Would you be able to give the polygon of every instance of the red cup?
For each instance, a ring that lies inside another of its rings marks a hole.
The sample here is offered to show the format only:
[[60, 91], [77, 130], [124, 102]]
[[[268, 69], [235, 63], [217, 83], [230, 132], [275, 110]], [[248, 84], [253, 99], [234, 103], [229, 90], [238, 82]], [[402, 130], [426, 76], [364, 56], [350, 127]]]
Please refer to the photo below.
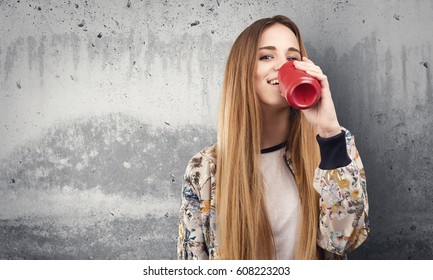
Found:
[[280, 90], [283, 94], [290, 106], [300, 110], [309, 108], [313, 106], [320, 100], [321, 96], [321, 86], [318, 80], [310, 75], [301, 70], [296, 69], [292, 61], [287, 61], [280, 69], [278, 75], [279, 86]]

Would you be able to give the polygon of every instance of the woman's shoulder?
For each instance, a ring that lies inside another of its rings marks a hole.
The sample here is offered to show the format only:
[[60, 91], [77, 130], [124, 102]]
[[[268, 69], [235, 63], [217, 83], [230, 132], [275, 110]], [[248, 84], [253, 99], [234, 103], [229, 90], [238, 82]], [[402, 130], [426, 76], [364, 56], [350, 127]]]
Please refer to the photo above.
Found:
[[197, 153], [189, 160], [186, 172], [190, 174], [202, 169], [211, 169], [211, 171], [215, 169], [216, 161], [216, 144], [207, 147], [201, 150]]
[[190, 164], [197, 163], [204, 161], [206, 161], [215, 163], [216, 161], [216, 144], [213, 144], [201, 150], [192, 157], [189, 162]]

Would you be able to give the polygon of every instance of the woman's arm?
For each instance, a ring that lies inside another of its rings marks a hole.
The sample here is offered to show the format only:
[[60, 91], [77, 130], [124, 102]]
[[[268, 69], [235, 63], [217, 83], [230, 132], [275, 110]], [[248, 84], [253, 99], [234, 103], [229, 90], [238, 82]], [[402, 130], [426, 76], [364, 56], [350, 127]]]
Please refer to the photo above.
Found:
[[196, 259], [208, 259], [208, 252], [206, 246], [202, 229], [202, 219], [200, 201], [201, 178], [203, 165], [202, 164], [203, 158], [199, 156], [194, 156], [189, 162], [184, 177], [182, 188], [181, 205], [179, 213], [179, 233], [177, 251], [178, 259], [183, 259], [187, 260]]
[[321, 163], [315, 172], [314, 186], [320, 195], [320, 214], [319, 221], [318, 246], [330, 252], [341, 255], [351, 251], [357, 247], [366, 239], [369, 232], [368, 217], [368, 203], [364, 168], [356, 148], [353, 135], [347, 130], [341, 131], [331, 94], [328, 78], [316, 64], [305, 57], [300, 61], [294, 61], [295, 67], [318, 79], [322, 88], [322, 97], [316, 106], [302, 111], [307, 119], [317, 130], [319, 134], [317, 138], [320, 147], [321, 157]]
[[343, 255], [353, 250], [365, 241], [369, 232], [368, 215], [368, 199], [367, 195], [365, 174], [363, 166], [354, 142], [354, 136], [347, 130], [343, 130], [342, 133], [330, 138], [322, 138], [318, 135], [318, 140], [321, 151], [322, 162], [315, 171], [314, 186], [320, 195], [320, 201], [319, 232], [317, 241], [319, 246], [328, 251], [339, 255]]

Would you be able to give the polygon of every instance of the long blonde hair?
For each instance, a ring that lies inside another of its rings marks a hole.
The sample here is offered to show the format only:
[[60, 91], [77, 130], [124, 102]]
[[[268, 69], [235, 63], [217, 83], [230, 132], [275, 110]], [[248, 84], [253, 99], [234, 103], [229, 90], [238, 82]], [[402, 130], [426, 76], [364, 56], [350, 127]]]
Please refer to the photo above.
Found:
[[[243, 31], [234, 42], [227, 61], [221, 98], [218, 126], [217, 153], [216, 203], [217, 219], [217, 240], [219, 247], [219, 257], [225, 259], [271, 259], [275, 257], [275, 248], [272, 231], [266, 209], [264, 198], [264, 185], [260, 167], [261, 131], [261, 115], [259, 99], [254, 90], [253, 79], [257, 58], [258, 42], [263, 31], [268, 27], [276, 23], [283, 24], [292, 30], [298, 39], [302, 56], [306, 56], [306, 51], [299, 30], [293, 21], [284, 16], [276, 16], [256, 21]], [[298, 233], [295, 259], [317, 259], [318, 255], [316, 244], [319, 211], [318, 200], [318, 195], [313, 187], [313, 172], [319, 161], [318, 147], [315, 138], [316, 133], [300, 111], [291, 108], [288, 146], [300, 197], [302, 219]]]

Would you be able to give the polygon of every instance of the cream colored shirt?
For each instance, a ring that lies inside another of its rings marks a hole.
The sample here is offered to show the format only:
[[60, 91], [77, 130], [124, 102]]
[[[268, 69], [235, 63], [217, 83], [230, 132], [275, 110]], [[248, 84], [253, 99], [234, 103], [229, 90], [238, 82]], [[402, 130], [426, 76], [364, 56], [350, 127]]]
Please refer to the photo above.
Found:
[[297, 238], [299, 211], [300, 204], [298, 191], [293, 174], [285, 162], [283, 157], [285, 146], [275, 151], [268, 152], [262, 151], [261, 158], [261, 170], [264, 178], [265, 186], [265, 199], [267, 207], [267, 211], [274, 237], [276, 249], [276, 259], [293, 259], [295, 254], [295, 246]]

